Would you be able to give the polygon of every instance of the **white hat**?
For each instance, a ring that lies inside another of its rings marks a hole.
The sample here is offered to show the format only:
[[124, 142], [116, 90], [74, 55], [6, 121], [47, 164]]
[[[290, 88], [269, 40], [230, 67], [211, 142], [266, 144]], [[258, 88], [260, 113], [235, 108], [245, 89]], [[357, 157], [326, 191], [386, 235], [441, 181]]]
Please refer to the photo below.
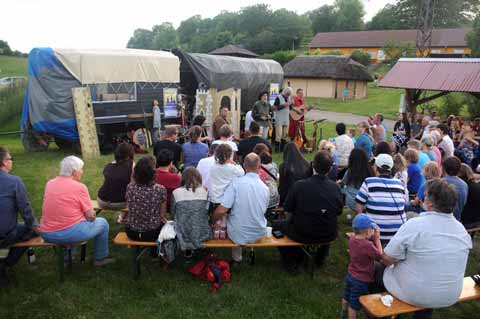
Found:
[[393, 160], [391, 156], [387, 154], [380, 154], [376, 157], [375, 161], [375, 165], [380, 168], [383, 168], [391, 170], [392, 169], [394, 165]]

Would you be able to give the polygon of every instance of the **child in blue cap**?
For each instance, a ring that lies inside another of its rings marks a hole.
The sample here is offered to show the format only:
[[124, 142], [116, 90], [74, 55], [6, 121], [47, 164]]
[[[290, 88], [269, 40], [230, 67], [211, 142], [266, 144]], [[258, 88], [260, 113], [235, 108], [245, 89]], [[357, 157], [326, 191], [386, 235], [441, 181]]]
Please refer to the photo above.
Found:
[[383, 251], [380, 240], [380, 233], [376, 224], [372, 221], [368, 215], [362, 213], [355, 216], [353, 220], [353, 227], [355, 234], [349, 238], [349, 248], [350, 262], [348, 268], [348, 273], [346, 277], [346, 286], [342, 301], [342, 307], [341, 318], [355, 319], [357, 313], [361, 308], [359, 297], [368, 293], [368, 287], [370, 283], [374, 281], [374, 269], [375, 271], [374, 261], [382, 259]]

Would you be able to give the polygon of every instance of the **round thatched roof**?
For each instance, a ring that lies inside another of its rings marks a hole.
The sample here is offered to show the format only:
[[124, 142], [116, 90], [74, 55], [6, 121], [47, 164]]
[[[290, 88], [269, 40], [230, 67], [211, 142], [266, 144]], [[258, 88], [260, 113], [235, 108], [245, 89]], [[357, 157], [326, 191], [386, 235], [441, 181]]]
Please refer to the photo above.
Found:
[[373, 81], [373, 80], [366, 67], [347, 56], [323, 55], [313, 55], [309, 56], [298, 56], [284, 66], [284, 78], [328, 78], [333, 79], [356, 80]]

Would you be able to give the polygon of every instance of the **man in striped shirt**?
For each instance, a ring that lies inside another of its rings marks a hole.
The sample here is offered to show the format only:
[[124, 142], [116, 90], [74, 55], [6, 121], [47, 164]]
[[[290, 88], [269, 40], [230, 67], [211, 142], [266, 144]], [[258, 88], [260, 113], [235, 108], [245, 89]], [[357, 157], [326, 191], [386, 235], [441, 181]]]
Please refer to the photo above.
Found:
[[391, 156], [387, 154], [380, 154], [375, 160], [376, 177], [366, 178], [361, 187], [356, 197], [356, 213], [364, 212], [377, 224], [380, 230], [380, 238], [383, 244], [388, 243], [398, 230], [407, 220], [404, 209], [405, 203], [405, 189], [401, 181], [391, 177], [391, 171], [393, 167], [393, 160]]

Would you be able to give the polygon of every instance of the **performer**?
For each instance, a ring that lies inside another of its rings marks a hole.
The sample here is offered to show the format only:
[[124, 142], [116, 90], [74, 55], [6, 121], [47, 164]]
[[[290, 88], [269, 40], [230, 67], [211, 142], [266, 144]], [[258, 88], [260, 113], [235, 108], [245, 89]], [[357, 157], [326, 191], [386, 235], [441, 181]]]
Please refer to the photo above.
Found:
[[294, 104], [290, 112], [289, 119], [289, 128], [288, 135], [293, 141], [300, 133], [304, 143], [307, 139], [305, 134], [304, 115], [306, 111], [310, 110], [313, 106], [305, 107], [305, 101], [303, 89], [300, 88], [296, 90], [296, 95], [293, 100]]
[[283, 151], [283, 148], [286, 143], [286, 137], [288, 132], [289, 120], [289, 112], [292, 105], [292, 89], [289, 87], [283, 89], [281, 93], [275, 100], [272, 110], [274, 111], [275, 129], [275, 147], [277, 151]]

